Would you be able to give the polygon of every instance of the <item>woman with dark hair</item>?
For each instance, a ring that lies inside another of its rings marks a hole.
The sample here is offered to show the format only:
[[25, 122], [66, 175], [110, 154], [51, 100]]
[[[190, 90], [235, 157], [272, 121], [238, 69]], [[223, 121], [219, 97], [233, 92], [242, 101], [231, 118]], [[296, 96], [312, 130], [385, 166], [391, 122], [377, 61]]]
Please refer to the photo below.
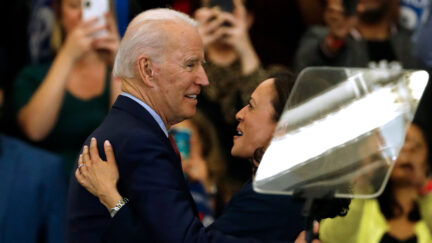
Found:
[[[224, 212], [213, 224], [208, 227], [209, 230], [216, 230], [233, 236], [251, 238], [266, 241], [272, 240], [293, 241], [303, 228], [303, 220], [301, 214], [301, 203], [293, 201], [292, 197], [260, 194], [253, 191], [251, 178], [247, 183], [232, 197]], [[262, 153], [268, 145], [271, 139], [278, 120], [281, 115], [285, 103], [292, 89], [294, 82], [294, 76], [289, 73], [277, 75], [262, 82], [253, 92], [247, 105], [236, 114], [236, 118], [239, 123], [234, 138], [234, 145], [231, 151], [232, 155], [244, 158], [248, 158], [255, 167], [259, 164]], [[86, 145], [78, 162], [80, 166], [75, 173], [79, 183], [99, 199], [106, 207], [110, 211], [122, 197], [117, 190], [118, 173], [110, 145], [105, 142], [105, 149], [109, 163], [103, 163], [97, 152], [96, 142], [92, 141], [89, 149]], [[125, 222], [133, 215], [127, 203], [116, 215], [116, 222]], [[122, 224], [117, 227], [124, 227]]]
[[82, 20], [82, 0], [57, 0], [55, 5], [56, 19], [52, 34], [51, 43], [56, 55], [52, 62], [28, 66], [21, 71], [14, 83], [14, 102], [18, 124], [25, 136], [38, 146], [59, 154], [63, 159], [69, 175], [82, 142], [88, 135], [104, 118], [108, 111], [110, 106], [120, 92], [120, 82], [115, 82], [111, 77], [111, 70], [119, 44], [119, 38], [115, 22], [111, 13], [106, 13], [106, 24], [100, 26], [97, 19]]
[[428, 169], [428, 144], [420, 123], [414, 123], [408, 129], [405, 142], [396, 161], [388, 183], [383, 193], [376, 199], [362, 200], [364, 199], [354, 199], [351, 204], [348, 214], [343, 218], [327, 219], [321, 222], [320, 229], [320, 239], [325, 243], [338, 243], [346, 242], [361, 243], [365, 242], [372, 243], [396, 243], [400, 242], [409, 243], [427, 243], [432, 242], [432, 205], [431, 180], [427, 177]]

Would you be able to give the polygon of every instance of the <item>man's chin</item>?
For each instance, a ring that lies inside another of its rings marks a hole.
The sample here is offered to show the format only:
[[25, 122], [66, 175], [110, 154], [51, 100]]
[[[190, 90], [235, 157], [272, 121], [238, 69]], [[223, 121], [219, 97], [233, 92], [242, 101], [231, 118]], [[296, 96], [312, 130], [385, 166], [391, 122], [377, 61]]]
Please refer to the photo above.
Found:
[[186, 116], [187, 118], [185, 119], [189, 119], [193, 117], [196, 113], [196, 105], [194, 108], [187, 112]]
[[170, 119], [168, 122], [170, 126], [177, 124], [183, 121], [191, 118], [195, 115], [196, 111], [195, 109], [193, 112], [189, 112], [179, 115], [175, 118]]
[[192, 118], [196, 113], [196, 108], [192, 108], [194, 109], [188, 109], [187, 112], [185, 112], [182, 116], [182, 117], [181, 121], [178, 122], [180, 122], [184, 120], [186, 120]]

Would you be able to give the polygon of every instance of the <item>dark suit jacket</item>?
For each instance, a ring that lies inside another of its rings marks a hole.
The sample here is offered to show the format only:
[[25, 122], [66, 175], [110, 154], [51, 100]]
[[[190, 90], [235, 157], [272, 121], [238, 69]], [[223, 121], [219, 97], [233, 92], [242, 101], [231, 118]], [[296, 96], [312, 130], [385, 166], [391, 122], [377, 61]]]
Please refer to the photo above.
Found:
[[[295, 202], [291, 196], [284, 196], [263, 194], [259, 194], [253, 191], [250, 179], [232, 198], [223, 213], [214, 223], [207, 227], [207, 230], [216, 230], [226, 234], [238, 237], [246, 237], [253, 238], [262, 242], [271, 242], [280, 241], [287, 242], [294, 241], [303, 228], [304, 217], [301, 215], [303, 202]], [[126, 204], [115, 216], [117, 223], [110, 226], [110, 231], [105, 236], [109, 242], [126, 242], [129, 240], [117, 234], [120, 231], [132, 231], [128, 235], [140, 234], [136, 229], [133, 213], [130, 207]]]
[[0, 243], [18, 243], [22, 242], [31, 243], [41, 242], [50, 243], [60, 243], [64, 242], [64, 237], [67, 181], [61, 158], [50, 153], [28, 145], [14, 138], [6, 136], [0, 135], [0, 238]]
[[[222, 235], [216, 231], [208, 232], [201, 224], [197, 216], [196, 207], [190, 194], [181, 169], [180, 159], [173, 149], [169, 140], [155, 121], [145, 109], [130, 98], [123, 96], [119, 96], [110, 112], [102, 124], [90, 135], [85, 144], [89, 144], [90, 138], [95, 137], [98, 141], [98, 147], [101, 156], [105, 158], [103, 151], [103, 141], [107, 139], [112, 143], [120, 174], [118, 187], [121, 194], [130, 199], [130, 205], [132, 212], [136, 219], [136, 235], [119, 230], [118, 235], [129, 238], [127, 242], [223, 242], [241, 241], [229, 236]], [[108, 212], [97, 198], [93, 196], [77, 183], [76, 178], [71, 178], [69, 194], [68, 223], [67, 237], [69, 242], [90, 243], [98, 242], [116, 219], [110, 222], [110, 217]]]
[[302, 215], [303, 202], [299, 201], [294, 201], [292, 196], [273, 195], [256, 193], [252, 187], [252, 182], [250, 179], [231, 199], [221, 216], [212, 224], [206, 228], [209, 230], [217, 230], [226, 234], [238, 237], [248, 237], [261, 240], [265, 242], [278, 240], [289, 241], [294, 241], [305, 226], [304, 218]]

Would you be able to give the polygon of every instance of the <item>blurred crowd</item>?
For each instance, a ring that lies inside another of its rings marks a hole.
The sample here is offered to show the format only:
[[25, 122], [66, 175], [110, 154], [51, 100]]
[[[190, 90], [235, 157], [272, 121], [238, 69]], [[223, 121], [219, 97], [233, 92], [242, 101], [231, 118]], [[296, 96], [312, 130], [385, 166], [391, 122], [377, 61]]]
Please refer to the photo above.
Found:
[[[234, 158], [230, 154], [239, 118], [236, 113], [247, 104], [254, 89], [264, 80], [273, 74], [288, 71], [297, 73], [309, 66], [396, 67], [427, 70], [432, 75], [432, 2], [428, 0], [238, 0], [231, 1], [195, 0], [110, 0], [111, 11], [104, 16], [106, 25], [95, 27], [95, 20], [82, 20], [82, 0], [6, 0], [2, 16], [4, 34], [0, 46], [1, 95], [0, 130], [0, 242], [64, 242], [65, 217], [67, 185], [83, 141], [102, 121], [121, 90], [120, 83], [111, 74], [117, 49], [129, 21], [141, 11], [158, 7], [169, 7], [190, 15], [198, 22], [198, 29], [204, 45], [206, 60], [204, 67], [211, 85], [204, 88], [198, 98], [198, 111], [195, 117], [174, 126], [171, 131], [176, 138], [182, 157], [182, 166], [204, 225], [209, 225], [220, 215], [230, 198], [253, 173], [257, 166], [244, 159]], [[375, 200], [354, 199], [346, 217], [322, 221], [320, 232], [322, 242], [432, 242], [432, 208], [430, 176], [431, 163], [430, 158], [432, 92], [430, 83], [426, 89], [402, 150], [383, 195]], [[180, 136], [184, 132], [189, 140], [183, 154]]]

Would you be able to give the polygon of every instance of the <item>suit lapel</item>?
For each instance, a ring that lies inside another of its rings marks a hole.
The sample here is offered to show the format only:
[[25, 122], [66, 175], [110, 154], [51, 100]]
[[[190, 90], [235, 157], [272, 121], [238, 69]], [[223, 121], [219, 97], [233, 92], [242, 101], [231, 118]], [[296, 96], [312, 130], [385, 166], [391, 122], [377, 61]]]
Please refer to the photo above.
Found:
[[[169, 147], [172, 155], [175, 160], [176, 165], [182, 174], [181, 162], [181, 158], [179, 158], [169, 139], [162, 130], [158, 124], [148, 111], [143, 107], [135, 101], [125, 96], [119, 95], [113, 106], [113, 109], [117, 109], [125, 111], [131, 115], [136, 117], [144, 123], [150, 125], [153, 131], [158, 131], [161, 138], [167, 147]], [[188, 197], [195, 215], [198, 215], [197, 207], [190, 193], [186, 182], [183, 177], [182, 182], [184, 188], [188, 193]]]
[[119, 109], [124, 111], [136, 117], [144, 123], [150, 125], [152, 131], [157, 131], [162, 139], [166, 146], [170, 148], [172, 153], [180, 166], [181, 162], [180, 159], [172, 146], [170, 141], [156, 121], [147, 110], [135, 101], [125, 96], [119, 95], [116, 101], [113, 106], [113, 109]]
[[154, 129], [160, 130], [161, 134], [165, 135], [155, 120], [147, 110], [135, 101], [125, 96], [121, 95], [119, 95], [117, 99], [113, 105], [113, 109], [117, 109], [125, 111], [133, 116], [138, 118], [140, 120], [151, 125], [153, 130]]

